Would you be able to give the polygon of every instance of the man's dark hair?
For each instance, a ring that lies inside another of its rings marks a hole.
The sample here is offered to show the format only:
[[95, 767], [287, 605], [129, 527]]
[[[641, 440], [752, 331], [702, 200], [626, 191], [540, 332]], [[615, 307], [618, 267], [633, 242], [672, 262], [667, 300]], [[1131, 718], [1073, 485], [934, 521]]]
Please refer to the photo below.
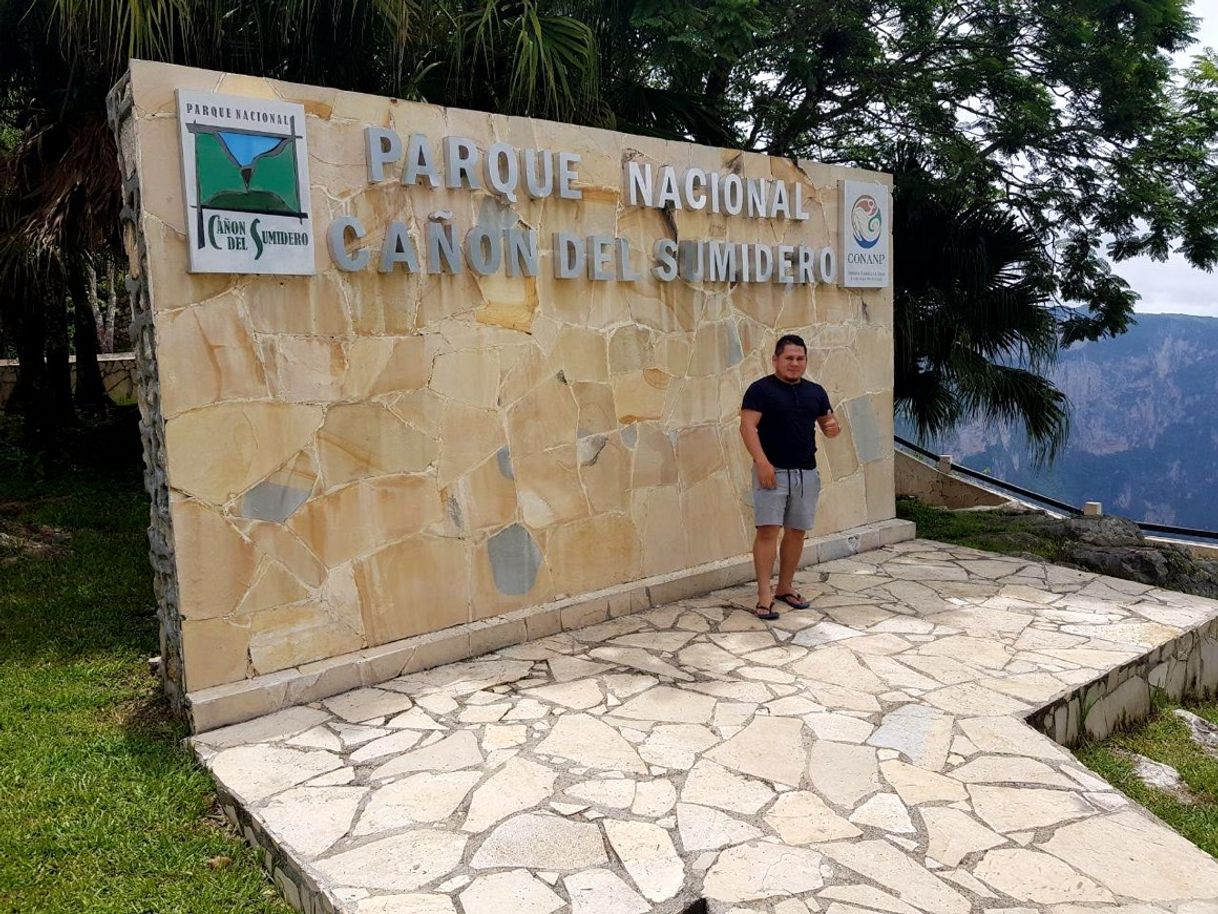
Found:
[[779, 338], [776, 344], [774, 354], [776, 356], [780, 356], [787, 345], [796, 345], [803, 349], [806, 355], [807, 351], [807, 345], [800, 336], [792, 334], [787, 334]]

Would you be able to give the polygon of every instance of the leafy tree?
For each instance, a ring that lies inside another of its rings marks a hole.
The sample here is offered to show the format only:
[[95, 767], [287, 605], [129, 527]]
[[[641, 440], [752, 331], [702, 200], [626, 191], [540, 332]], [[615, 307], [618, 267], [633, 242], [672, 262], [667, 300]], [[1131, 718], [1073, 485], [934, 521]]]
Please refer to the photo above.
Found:
[[121, 202], [113, 141], [105, 118], [105, 96], [133, 56], [517, 114], [595, 121], [604, 115], [597, 105], [596, 46], [591, 29], [579, 20], [555, 13], [536, 0], [457, 2], [453, 0], [352, 0], [340, 3], [310, 0], [0, 0], [0, 225], [0, 327], [13, 338], [21, 365], [21, 386], [11, 402], [24, 410], [27, 434], [49, 448], [55, 428], [73, 418], [69, 355], [74, 347], [77, 357], [76, 405], [101, 409], [106, 401], [96, 361], [97, 333], [90, 283], [94, 262], [122, 258], [117, 235]]
[[[916, 275], [909, 296], [901, 295], [907, 270], [919, 268], [899, 253], [926, 240], [960, 242], [959, 217], [985, 231], [976, 241], [998, 247], [973, 253], [1001, 264], [1011, 251], [1001, 237], [1020, 228], [1040, 252], [1009, 262], [1028, 276], [1060, 344], [1118, 334], [1128, 326], [1137, 295], [1108, 264], [1143, 253], [1162, 260], [1175, 247], [1194, 265], [1209, 270], [1218, 262], [1218, 77], [1214, 58], [1200, 58], [1184, 73], [1173, 72], [1169, 55], [1189, 45], [1195, 24], [1182, 0], [860, 0], [848, 4], [826, 0], [640, 0], [612, 4], [627, 34], [611, 45], [624, 50], [605, 83], [608, 103], [625, 126], [768, 152], [893, 171], [900, 168], [901, 149], [911, 144], [921, 150], [923, 172], [954, 192], [931, 202], [922, 186], [898, 191], [905, 204], [938, 207], [938, 221], [915, 215], [896, 224], [898, 326], [919, 331], [905, 336], [905, 385], [897, 395], [926, 432], [941, 431], [968, 415], [1018, 416], [1033, 439], [1052, 452], [1062, 433], [1059, 395], [1037, 377], [1051, 355], [1041, 326], [1022, 376], [1009, 367], [1028, 355], [1027, 326], [995, 327], [1017, 350], [994, 349], [989, 334], [961, 333], [951, 319], [915, 326], [925, 291]], [[993, 322], [1032, 312], [991, 309], [984, 300], [960, 299], [961, 284], [948, 300], [959, 318], [971, 310]], [[930, 373], [907, 370], [918, 363], [938, 366]]]
[[[1218, 260], [1218, 77], [1214, 60], [1201, 58], [1184, 74], [1173, 72], [1169, 55], [1188, 45], [1195, 24], [1182, 0], [555, 0], [349, 0], [0, 0], [0, 126], [21, 138], [5, 158], [11, 192], [1, 194], [0, 241], [25, 254], [0, 259], [0, 289], [23, 256], [50, 258], [53, 269], [23, 273], [79, 289], [81, 255], [111, 245], [119, 200], [112, 170], [94, 167], [114, 157], [101, 117], [102, 98], [131, 55], [514, 114], [534, 115], [783, 155], [895, 170], [908, 145], [919, 149], [919, 181], [935, 182], [897, 191], [909, 206], [922, 200], [940, 219], [914, 220], [918, 231], [960, 239], [957, 216], [981, 232], [991, 262], [1022, 270], [1060, 343], [1120, 333], [1130, 321], [1136, 294], [1109, 269], [1108, 260], [1181, 251], [1191, 263], [1209, 270]], [[1010, 385], [1021, 354], [993, 348], [995, 338], [1037, 354], [1022, 367], [1034, 377], [1045, 364], [1044, 330], [1016, 324], [988, 334], [910, 335], [909, 365], [951, 365], [959, 387], [930, 388], [916, 371], [907, 375], [910, 408], [930, 429], [970, 414], [1021, 415], [1033, 437], [1050, 447], [1060, 432], [1052, 390], [1024, 378], [1018, 393]], [[968, 305], [991, 322], [1025, 314], [975, 301]], [[1013, 231], [1040, 253], [1009, 259]], [[925, 307], [925, 287], [897, 299]], [[29, 300], [50, 303], [56, 295], [44, 288]], [[982, 288], [979, 274], [955, 290]], [[913, 402], [934, 388], [940, 400]]]

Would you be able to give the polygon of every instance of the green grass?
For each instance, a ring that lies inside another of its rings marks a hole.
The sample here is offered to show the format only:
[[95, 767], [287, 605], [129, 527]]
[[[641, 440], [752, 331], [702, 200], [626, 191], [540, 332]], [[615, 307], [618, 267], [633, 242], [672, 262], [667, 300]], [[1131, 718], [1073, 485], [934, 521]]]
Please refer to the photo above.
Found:
[[[82, 429], [68, 443], [68, 458], [50, 472], [8, 447], [12, 425], [0, 426], [0, 530], [9, 535], [0, 539], [0, 912], [95, 912], [208, 914], [212, 912], [288, 912], [259, 869], [252, 852], [220, 824], [214, 810], [210, 779], [180, 744], [186, 730], [169, 716], [145, 661], [158, 647], [146, 534], [149, 508], [139, 475], [138, 446], [129, 413], [120, 424]], [[72, 452], [89, 455], [90, 465], [73, 465]]]
[[[1180, 705], [1160, 699], [1156, 701], [1156, 714], [1138, 728], [1111, 736], [1102, 742], [1081, 747], [1076, 754], [1080, 761], [1133, 800], [1142, 805], [1184, 836], [1212, 855], [1218, 856], [1218, 759], [1206, 754], [1190, 740], [1188, 726], [1169, 712]], [[1131, 761], [1114, 750], [1134, 752], [1176, 769], [1197, 799], [1192, 805], [1185, 804], [1168, 794], [1145, 785], [1133, 775]], [[1188, 709], [1214, 723], [1218, 723], [1218, 702], [1184, 704]]]
[[987, 512], [957, 512], [924, 504], [912, 498], [898, 498], [897, 503], [898, 517], [915, 522], [918, 537], [997, 553], [1012, 554], [1024, 553], [1035, 555], [1052, 562], [1061, 560], [1063, 553], [1060, 543], [1045, 536], [1044, 531], [1036, 528], [1035, 522], [1016, 515]]

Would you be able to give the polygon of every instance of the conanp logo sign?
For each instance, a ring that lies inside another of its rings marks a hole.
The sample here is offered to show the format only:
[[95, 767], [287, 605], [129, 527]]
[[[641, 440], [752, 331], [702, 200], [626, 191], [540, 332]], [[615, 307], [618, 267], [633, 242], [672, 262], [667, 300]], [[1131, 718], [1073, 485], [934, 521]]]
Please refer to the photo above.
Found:
[[304, 109], [296, 104], [179, 90], [178, 105], [191, 272], [310, 274], [314, 273], [313, 232], [310, 216]]
[[882, 288], [888, 286], [890, 278], [889, 231], [890, 196], [888, 187], [877, 183], [846, 180], [841, 182], [841, 206], [842, 286], [863, 288]]
[[851, 227], [855, 241], [861, 248], [868, 249], [874, 248], [880, 238], [883, 227], [883, 216], [881, 208], [875, 198], [869, 194], [863, 194], [856, 198], [850, 214]]

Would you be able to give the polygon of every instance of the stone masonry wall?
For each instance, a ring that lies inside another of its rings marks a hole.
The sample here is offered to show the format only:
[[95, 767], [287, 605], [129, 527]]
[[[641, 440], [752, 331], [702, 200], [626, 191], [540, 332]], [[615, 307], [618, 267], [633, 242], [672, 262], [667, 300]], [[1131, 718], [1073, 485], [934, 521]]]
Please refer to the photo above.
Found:
[[967, 480], [957, 478], [941, 472], [935, 467], [911, 455], [898, 451], [895, 454], [895, 486], [897, 495], [914, 497], [928, 504], [954, 509], [1004, 505], [1010, 502], [1009, 498], [986, 489]]
[[[362, 220], [374, 256], [390, 220], [402, 219], [415, 237], [429, 218], [447, 218], [464, 233], [476, 225], [529, 226], [547, 240], [556, 231], [626, 237], [643, 264], [657, 237], [837, 246], [839, 178], [888, 182], [887, 176], [571, 126], [434, 107], [264, 79], [133, 62], [129, 88], [117, 88], [112, 103], [127, 191], [141, 414], [153, 511], [152, 536], [169, 679], [189, 693], [591, 591], [746, 553], [751, 542], [750, 463], [736, 430], [741, 392], [768, 371], [777, 335], [799, 332], [810, 342], [809, 376], [826, 386], [845, 431], [818, 452], [824, 484], [815, 534], [830, 533], [893, 517], [892, 290], [849, 290], [838, 286], [657, 282], [647, 270], [635, 283], [555, 279], [545, 243], [537, 277], [341, 272], [331, 263], [323, 233], [333, 218], [349, 214]], [[188, 274], [176, 87], [298, 102], [306, 108], [317, 274], [309, 277]], [[439, 138], [450, 135], [579, 153], [582, 200], [538, 199], [513, 204], [483, 191], [434, 189], [368, 182], [363, 133], [368, 124]], [[813, 217], [803, 223], [629, 207], [620, 200], [622, 162], [629, 158], [799, 181]]]
[[1166, 642], [1143, 656], [1117, 667], [1104, 676], [1068, 692], [1029, 716], [1028, 723], [1060, 744], [1072, 748], [1087, 740], [1102, 740], [1116, 730], [1136, 725], [1150, 716], [1153, 694], [1157, 689], [1173, 700], [1210, 698], [1218, 694], [1218, 620], [1213, 620]]
[[181, 709], [185, 703], [185, 668], [182, 646], [182, 616], [175, 558], [169, 487], [166, 475], [165, 428], [157, 354], [155, 325], [150, 298], [149, 257], [141, 216], [140, 151], [136, 138], [137, 128], [130, 77], [121, 80], [107, 96], [108, 118], [116, 139], [123, 192], [122, 235], [129, 262], [126, 284], [132, 308], [130, 335], [134, 347], [136, 392], [145, 465], [144, 482], [150, 497], [149, 541], [160, 632], [161, 663], [158, 669], [171, 707]]

